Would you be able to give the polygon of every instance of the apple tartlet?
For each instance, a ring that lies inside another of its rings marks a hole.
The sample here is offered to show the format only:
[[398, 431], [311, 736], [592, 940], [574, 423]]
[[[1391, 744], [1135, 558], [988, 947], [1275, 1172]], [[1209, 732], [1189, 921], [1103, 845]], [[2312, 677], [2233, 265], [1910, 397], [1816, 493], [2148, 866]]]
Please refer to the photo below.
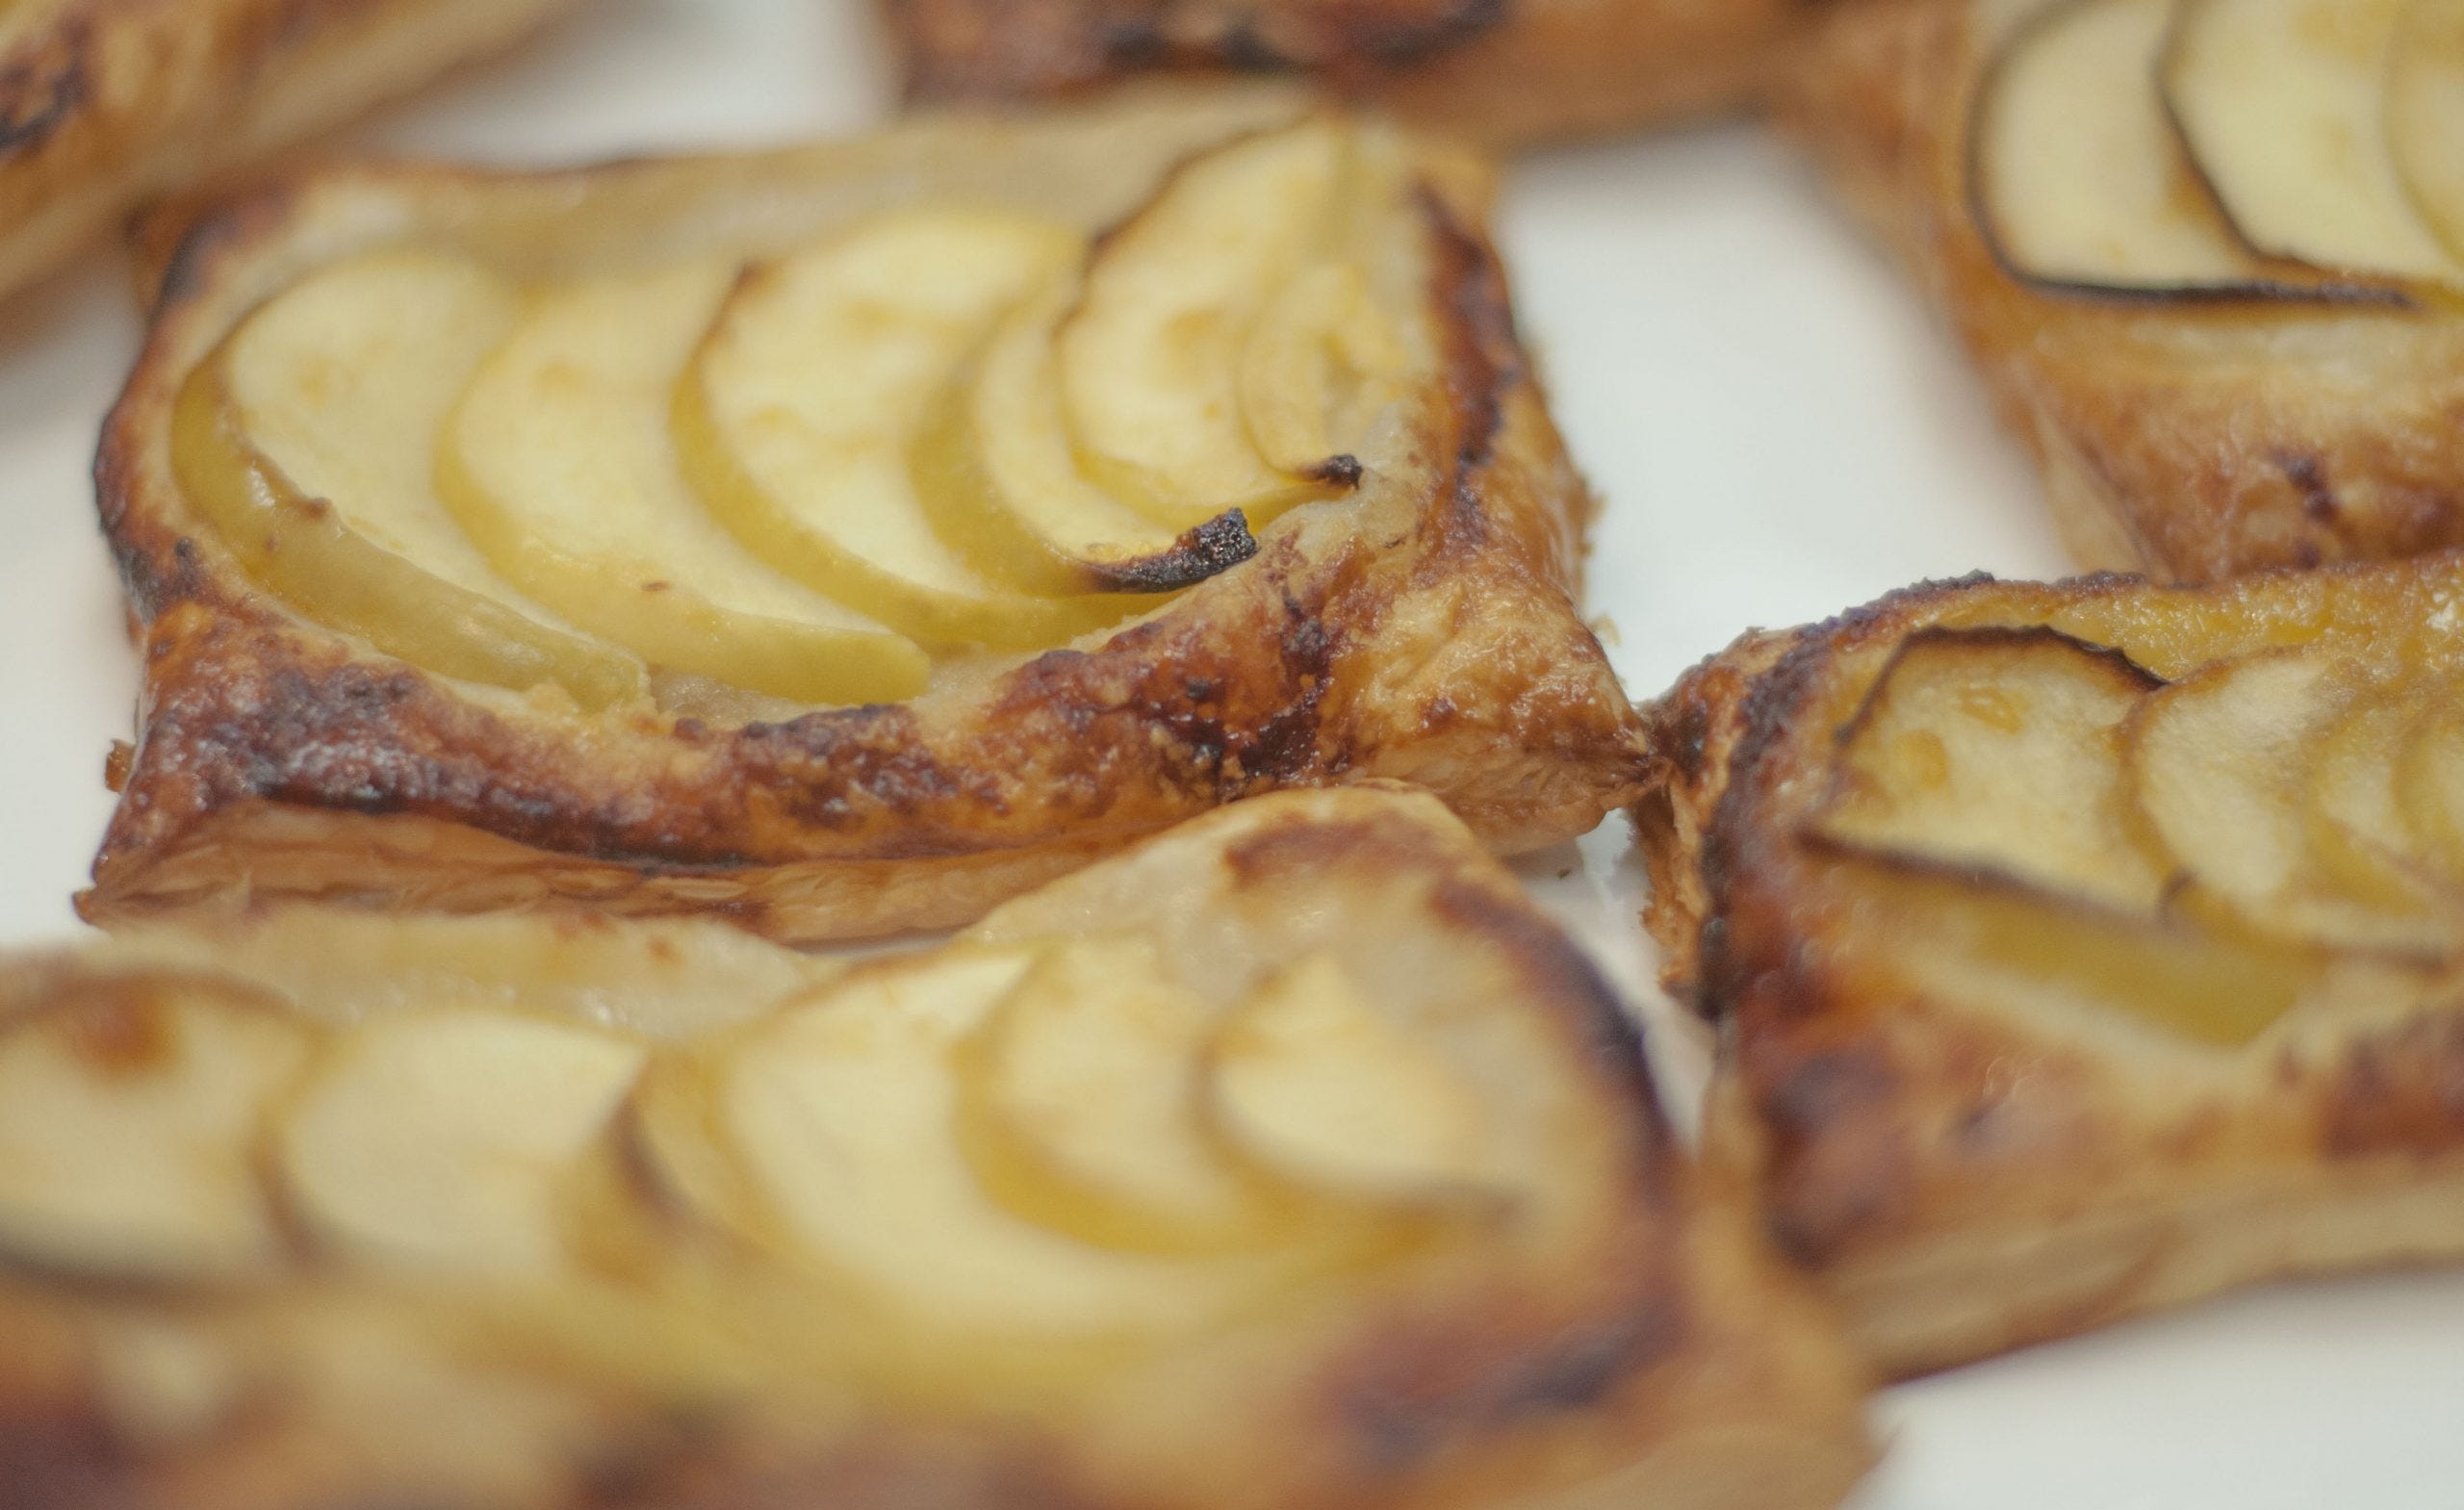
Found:
[[1893, 245], [1968, 345], [2010, 427], [2035, 454], [2067, 547], [2086, 565], [2201, 581], [2254, 568], [2411, 554], [2464, 542], [2464, 4], [2440, 0], [1887, 0], [1841, 9], [1782, 91], [1784, 115], [1828, 166], [1844, 196]]
[[302, 4], [297, 0], [182, 0], [171, 6], [137, 0], [0, 0], [0, 294], [59, 265], [80, 246], [109, 233], [135, 204], [264, 156], [338, 125], [453, 66], [502, 50], [570, 5], [572, 0], [353, 0], [348, 4]]
[[145, 651], [143, 715], [85, 911], [98, 920], [224, 897], [318, 896], [465, 910], [575, 900], [634, 914], [710, 909], [791, 941], [964, 923], [1000, 899], [1205, 807], [1275, 787], [1392, 777], [1427, 786], [1503, 851], [1567, 839], [1641, 789], [1640, 729], [1573, 600], [1587, 499], [1547, 417], [1478, 222], [1487, 180], [1477, 164], [1273, 90], [1133, 99], [1043, 119], [935, 117], [867, 140], [739, 159], [636, 163], [537, 177], [411, 166], [338, 168], [210, 212], [167, 259], [147, 347], [104, 436], [97, 488]]
[[1153, 72], [1201, 76], [1267, 71], [1304, 74], [1329, 90], [1374, 98], [1407, 117], [1489, 141], [1514, 143], [1600, 132], [1736, 107], [1755, 97], [1809, 13], [1803, 0], [1383, 0], [1336, 6], [1302, 0], [882, 0], [885, 14], [906, 56], [910, 97], [922, 102], [1079, 93]]
[[1757, 1169], [1775, 1238], [1821, 1278], [1873, 1359], [1893, 1374], [1947, 1365], [2266, 1278], [2464, 1257], [2464, 558], [2451, 554], [2271, 575], [2202, 588], [2161, 588], [2114, 577], [2045, 586], [1976, 581], [1917, 587], [1821, 627], [1750, 637], [1689, 675], [1653, 715], [1669, 782], [1637, 811], [1657, 882], [1651, 918], [1680, 985], [1728, 1027], [1710, 1136], [1715, 1156]]
[[526, 1510], [769, 1504], [1115, 1505], [1188, 1510], [1508, 1505], [1813, 1510], [1835, 1502], [1866, 1463], [1858, 1374], [1833, 1323], [1755, 1240], [1744, 1209], [1697, 1179], [1656, 1107], [1639, 1039], [1585, 960], [1443, 806], [1421, 793], [1365, 788], [1276, 795], [1214, 813], [1007, 905], [942, 948], [846, 967], [701, 919], [398, 918], [317, 907], [149, 924], [86, 952], [0, 964], [0, 1479], [52, 1510], [310, 1510], [375, 1503]]

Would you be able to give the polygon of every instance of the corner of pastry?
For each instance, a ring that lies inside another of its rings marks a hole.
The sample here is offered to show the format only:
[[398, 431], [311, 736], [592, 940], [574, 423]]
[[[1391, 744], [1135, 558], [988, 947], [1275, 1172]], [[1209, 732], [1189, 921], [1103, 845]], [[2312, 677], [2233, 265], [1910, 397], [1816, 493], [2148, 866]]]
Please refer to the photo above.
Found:
[[2196, 582], [2265, 567], [2402, 555], [2464, 544], [2464, 448], [2454, 422], [2464, 383], [2464, 10], [2450, 0], [2377, 5], [2313, 0], [1888, 0], [1836, 10], [1778, 90], [1782, 116], [1827, 168], [1843, 198], [1891, 245], [1969, 348], [2010, 428], [2038, 463], [2064, 542], [2082, 564]]
[[1488, 142], [1518, 143], [1579, 136], [1733, 109], [1755, 97], [1808, 16], [1801, 0], [1394, 0], [1333, 7], [1301, 0], [1191, 0], [1125, 7], [1109, 0], [883, 0], [884, 14], [904, 54], [910, 97], [926, 103], [1081, 95], [1145, 75], [1300, 74], [1332, 90], [1376, 100], [1410, 120]]
[[1640, 790], [1639, 728], [1573, 601], [1586, 502], [1527, 367], [1481, 219], [1487, 178], [1479, 163], [1272, 88], [1139, 94], [1050, 116], [927, 116], [868, 139], [741, 158], [630, 163], [540, 176], [421, 166], [340, 167], [275, 184], [196, 219], [167, 262], [143, 355], [106, 428], [96, 473], [103, 518], [143, 634], [143, 718], [85, 912], [113, 920], [225, 896], [328, 897], [469, 910], [565, 900], [638, 914], [713, 909], [783, 939], [808, 940], [964, 923], [1000, 899], [1205, 807], [1277, 787], [1391, 777], [1428, 786], [1500, 850], [1568, 838]]
[[1715, 1154], [1758, 1167], [1771, 1232], [1841, 1306], [1867, 1355], [1893, 1375], [1942, 1367], [2267, 1279], [2453, 1259], [2464, 1251], [2464, 1112], [2452, 1095], [2464, 1033], [2455, 985], [2464, 959], [2464, 729], [2456, 714], [2464, 559], [2451, 552], [2398, 563], [2270, 573], [2195, 590], [2105, 576], [2045, 587], [1977, 580], [1916, 587], [1822, 626], [1751, 641], [1688, 676], [1652, 716], [1673, 757], [1668, 783], [1638, 813], [1663, 887], [1652, 917], [1678, 982], [1727, 1034], [1709, 1137]]
[[1657, 1106], [1639, 1037], [1583, 956], [1433, 798], [1394, 787], [1277, 794], [1206, 815], [1005, 906], [941, 948], [846, 966], [708, 921], [521, 914], [449, 919], [301, 907], [149, 922], [75, 954], [0, 962], [0, 1470], [125, 1510], [442, 1502], [488, 1510], [762, 1503], [1269, 1507], [1638, 1506], [1638, 1510], [1824, 1510], [1867, 1466], [1861, 1375], [1832, 1319], [1758, 1241], [1743, 1204], [1692, 1170]]

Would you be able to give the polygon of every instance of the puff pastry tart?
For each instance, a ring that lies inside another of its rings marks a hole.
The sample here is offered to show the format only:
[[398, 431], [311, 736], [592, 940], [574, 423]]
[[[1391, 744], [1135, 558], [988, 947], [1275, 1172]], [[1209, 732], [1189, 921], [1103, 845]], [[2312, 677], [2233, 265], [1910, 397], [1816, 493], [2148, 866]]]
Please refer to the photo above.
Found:
[[0, 1483], [50, 1510], [300, 1510], [413, 1502], [498, 1510], [753, 1504], [1205, 1507], [1561, 1505], [1788, 1510], [1833, 1504], [1865, 1463], [1856, 1371], [1834, 1326], [1685, 1163], [1656, 1105], [1638, 1039], [1584, 960], [1440, 805], [1419, 793], [1284, 793], [1214, 813], [1008, 905], [945, 947], [845, 969], [704, 920], [398, 919], [321, 908], [141, 928], [89, 953], [0, 965]]
[[1610, 129], [1735, 106], [1755, 94], [1807, 13], [1806, 0], [1379, 0], [1332, 6], [1310, 0], [883, 0], [887, 18], [907, 56], [911, 95], [921, 100], [1031, 96], [1088, 90], [1144, 73], [1301, 72], [1335, 90], [1375, 96], [1411, 118], [1492, 141], [1520, 141]]
[[2454, 616], [2464, 559], [2451, 553], [2402, 563], [2267, 574], [2206, 589], [2162, 589], [2112, 577], [2048, 587], [1978, 581], [1915, 588], [1822, 627], [1751, 638], [1689, 675], [1655, 715], [1671, 781], [1640, 812], [1659, 880], [1651, 921], [1689, 988], [1730, 1033], [1712, 1144], [1758, 1170], [1774, 1233], [1841, 1301], [1869, 1354], [1893, 1374], [1947, 1365], [2268, 1277], [2464, 1257], [2464, 632]]
[[788, 940], [963, 923], [1003, 897], [1212, 805], [1272, 787], [1390, 776], [1429, 786], [1502, 850], [1560, 841], [1640, 789], [1640, 729], [1572, 599], [1586, 502], [1530, 377], [1478, 219], [1485, 179], [1476, 166], [1270, 90], [1130, 100], [1038, 121], [941, 117], [864, 141], [742, 159], [634, 164], [535, 178], [405, 166], [337, 170], [228, 206], [195, 227], [167, 269], [149, 344], [102, 443], [100, 502], [144, 632], [145, 713], [86, 910], [100, 919], [227, 894], [342, 896], [466, 910], [575, 898], [630, 913], [712, 909]]
[[12, 0], [0, 5], [0, 294], [55, 265], [144, 199], [284, 147], [351, 117], [451, 66], [508, 46], [569, 0]]
[[2444, 0], [1890, 0], [1840, 9], [1780, 92], [1784, 115], [1831, 169], [1845, 198], [1891, 243], [1970, 347], [2010, 426], [2036, 454], [2066, 543], [2083, 563], [2197, 581], [2259, 567], [2406, 554], [2464, 540], [2464, 6]]

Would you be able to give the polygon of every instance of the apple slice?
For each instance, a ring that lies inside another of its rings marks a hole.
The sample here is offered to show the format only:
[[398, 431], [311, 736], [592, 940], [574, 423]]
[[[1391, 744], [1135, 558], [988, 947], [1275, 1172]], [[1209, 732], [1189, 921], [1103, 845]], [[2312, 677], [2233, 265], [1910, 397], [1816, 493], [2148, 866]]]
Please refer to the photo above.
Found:
[[2124, 737], [2132, 793], [2153, 835], [2177, 861], [2188, 881], [2175, 901], [2194, 910], [2212, 897], [2253, 925], [2287, 936], [2330, 947], [2438, 955], [2453, 942], [2453, 928], [2434, 913], [2393, 910], [2337, 889], [2307, 847], [2309, 792], [2304, 785], [2325, 736], [2348, 703], [2359, 667], [2347, 657], [2321, 651], [2285, 650], [2220, 663], [2151, 695]]
[[519, 319], [521, 295], [507, 281], [466, 259], [427, 250], [397, 249], [351, 258], [312, 274], [260, 307], [191, 374], [177, 399], [170, 458], [184, 497], [213, 525], [251, 576], [301, 612], [399, 657], [448, 676], [518, 689], [553, 682], [590, 711], [640, 697], [646, 688], [642, 665], [612, 648], [551, 626], [486, 565], [435, 496], [434, 436], [463, 386]]
[[2191, 165], [2159, 93], [2155, 74], [2173, 17], [2174, 0], [2060, 0], [2014, 29], [1979, 91], [1969, 141], [1972, 190], [1979, 224], [2002, 263], [2018, 276], [2049, 286], [2088, 291], [2192, 294], [2294, 293], [2233, 231]]
[[2130, 911], [2153, 911], [2166, 885], [2166, 870], [2131, 836], [2117, 738], [2121, 723], [2160, 681], [2121, 653], [2041, 628], [1920, 631], [1900, 647], [1841, 735], [1832, 787], [1809, 827], [1812, 833], [1836, 845], [1964, 870], [1996, 873]]
[[1235, 508], [1176, 534], [1095, 487], [1079, 469], [1061, 406], [1051, 351], [1056, 327], [1078, 294], [1075, 269], [1053, 280], [1002, 318], [983, 350], [943, 388], [910, 453], [913, 486], [937, 532], [979, 572], [1022, 591], [1050, 595], [1167, 592], [1185, 587], [1250, 557], [1258, 548], [1243, 514]]
[[1270, 1216], [1297, 1215], [1223, 1156], [1198, 1114], [1197, 1090], [1199, 1053], [1214, 1030], [1215, 1009], [1168, 979], [1152, 942], [1099, 937], [1064, 942], [1047, 953], [969, 1043], [962, 1063], [962, 1136], [977, 1172], [997, 1200], [1042, 1225], [1104, 1245], [1156, 1252], [1186, 1252], [1252, 1242], [1272, 1235]]
[[1299, 500], [1325, 496], [1358, 477], [1349, 456], [1323, 456], [1299, 468], [1277, 466], [1260, 453], [1244, 422], [1240, 392], [1243, 347], [1277, 292], [1323, 255], [1328, 225], [1342, 225], [1350, 145], [1342, 127], [1317, 118], [1215, 149], [1183, 165], [1146, 205], [1096, 242], [1077, 305], [1061, 324], [1056, 343], [1059, 384], [1084, 469], [1097, 483], [1173, 528], [1185, 528], [1238, 506], [1255, 528]]
[[1026, 952], [961, 949], [863, 973], [743, 1038], [711, 1070], [712, 1123], [741, 1164], [766, 1218], [753, 1237], [784, 1245], [860, 1292], [870, 1312], [980, 1341], [996, 1334], [1136, 1335], [1194, 1325], [1254, 1287], [1271, 1260], [1168, 1259], [1095, 1246], [1027, 1219], [993, 1200], [978, 1180], [957, 1136], [960, 1103], [956, 1052], [1024, 978], [1035, 958]]
[[910, 453], [937, 397], [997, 317], [1078, 256], [1085, 239], [1071, 226], [993, 210], [924, 209], [891, 213], [860, 224], [815, 249], [745, 274], [679, 385], [674, 419], [680, 452], [704, 501], [751, 549], [808, 584], [931, 644], [1040, 649], [1114, 621], [1140, 605], [1106, 596], [1028, 597], [976, 570], [934, 529], [909, 467]]
[[2400, 20], [2390, 57], [2386, 90], [2387, 138], [2400, 175], [2415, 207], [2451, 258], [2464, 259], [2464, 0], [2410, 0]]
[[2308, 843], [2321, 870], [2341, 890], [2396, 913], [2437, 914], [2453, 910], [2457, 899], [2437, 882], [2422, 837], [2407, 821], [2397, 794], [2397, 766], [2407, 738], [2426, 717], [2426, 699], [2418, 689], [2400, 690], [2374, 685], [2353, 700], [2318, 743], [2317, 755], [2303, 784], [2309, 794]]
[[2302, 1001], [2320, 978], [2316, 954], [2220, 937], [2172, 920], [2110, 909], [2081, 897], [2002, 881], [1947, 875], [1897, 857], [1858, 856], [1842, 861], [1861, 905], [1877, 908], [1875, 937], [1890, 941], [1890, 955], [1877, 966], [1901, 973], [1936, 1004], [2015, 1012], [2036, 1028], [2067, 1015], [2085, 1025], [2115, 1018], [2194, 1043], [2230, 1049], [2251, 1042]]
[[642, 1044], [597, 1030], [491, 1008], [449, 1008], [374, 1018], [342, 1040], [309, 1079], [282, 1122], [276, 1153], [294, 1209], [321, 1236], [356, 1256], [392, 1266], [534, 1277], [560, 1268], [566, 1252], [559, 1229], [558, 1187], [601, 1140], [647, 1058]]
[[[2398, 758], [2395, 786], [2399, 808], [2435, 870], [2451, 883], [2464, 885], [2464, 718], [2451, 711], [2438, 710], [2434, 701], [2432, 709], [2407, 735]], [[2438, 698], [2452, 699], [2455, 691], [2451, 684], [2439, 688]]]
[[297, 1075], [313, 1048], [311, 1032], [273, 1004], [230, 986], [165, 979], [92, 982], [50, 1008], [0, 1021], [0, 1254], [66, 1272], [107, 1279], [220, 1282], [264, 1274], [282, 1263], [286, 1246], [254, 1165], [262, 1109]]
[[1251, 442], [1270, 466], [1286, 473], [1307, 475], [1367, 431], [1378, 411], [1400, 396], [1411, 359], [1398, 331], [1379, 308], [1368, 277], [1356, 263], [1326, 260], [1300, 272], [1270, 299], [1243, 343], [1238, 378], [1241, 412]]
[[655, 664], [812, 704], [900, 700], [923, 689], [931, 663], [916, 645], [786, 577], [743, 548], [699, 505], [680, 472], [667, 422], [676, 378], [736, 277], [732, 263], [702, 262], [649, 274], [592, 278], [547, 293], [473, 379], [445, 428], [437, 468], [441, 496], [490, 563], [515, 586], [582, 627]]
[[2464, 267], [2441, 245], [2411, 202], [2390, 148], [2384, 93], [2397, 20], [2405, 0], [2182, 0], [2162, 68], [2165, 95], [2194, 158], [2243, 238], [2260, 252], [2326, 269], [2455, 286], [2464, 283]]
[[1320, 953], [1300, 959], [1226, 1015], [1207, 1050], [1203, 1086], [1205, 1111], [1225, 1140], [1276, 1175], [1309, 1189], [1414, 1204], [1501, 1201], [1506, 1192], [1492, 1167], [1497, 1141], [1483, 1096], [1435, 1047], [1381, 1013], [1363, 994], [1332, 955]]

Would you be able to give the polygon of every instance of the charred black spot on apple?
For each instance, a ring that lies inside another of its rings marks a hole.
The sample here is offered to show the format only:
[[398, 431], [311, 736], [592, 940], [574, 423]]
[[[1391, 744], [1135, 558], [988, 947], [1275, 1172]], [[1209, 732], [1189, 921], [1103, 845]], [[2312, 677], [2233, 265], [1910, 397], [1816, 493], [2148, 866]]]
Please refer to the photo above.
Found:
[[1235, 508], [1203, 523], [1181, 534], [1168, 551], [1142, 559], [1091, 563], [1089, 570], [1095, 591], [1139, 594], [1172, 592], [1195, 584], [1253, 558], [1260, 549], [1242, 510]]

